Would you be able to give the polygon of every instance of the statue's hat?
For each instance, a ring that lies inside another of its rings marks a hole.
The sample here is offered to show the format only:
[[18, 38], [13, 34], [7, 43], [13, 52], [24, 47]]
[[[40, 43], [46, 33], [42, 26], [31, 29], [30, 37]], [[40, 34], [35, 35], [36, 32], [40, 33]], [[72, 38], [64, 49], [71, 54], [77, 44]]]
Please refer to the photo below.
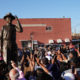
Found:
[[6, 19], [7, 17], [11, 17], [12, 21], [13, 20], [16, 18], [10, 13], [6, 14], [3, 18]]

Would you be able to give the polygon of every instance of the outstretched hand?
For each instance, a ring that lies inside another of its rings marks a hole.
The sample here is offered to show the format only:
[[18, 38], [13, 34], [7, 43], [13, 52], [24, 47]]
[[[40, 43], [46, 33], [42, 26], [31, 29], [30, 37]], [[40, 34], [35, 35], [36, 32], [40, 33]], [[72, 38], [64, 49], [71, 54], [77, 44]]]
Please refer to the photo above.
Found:
[[13, 68], [16, 68], [16, 63], [13, 61], [11, 61], [11, 64]]
[[39, 63], [39, 58], [36, 58], [37, 63]]

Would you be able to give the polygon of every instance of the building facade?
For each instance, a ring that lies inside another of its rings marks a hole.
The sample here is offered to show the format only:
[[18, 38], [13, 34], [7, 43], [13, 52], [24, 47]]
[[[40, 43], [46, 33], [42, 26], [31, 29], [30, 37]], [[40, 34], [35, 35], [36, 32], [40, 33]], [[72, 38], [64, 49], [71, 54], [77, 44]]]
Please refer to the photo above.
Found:
[[[17, 33], [17, 41], [16, 39], [18, 46], [19, 47], [20, 47], [21, 49], [22, 45], [26, 45], [28, 43], [26, 42], [33, 41], [34, 44], [43, 44], [58, 43], [68, 42], [72, 39], [71, 36], [71, 19], [69, 18], [34, 18], [32, 19], [19, 19], [22, 25], [23, 29], [23, 33]], [[1, 28], [5, 22], [3, 19], [0, 19], [0, 30]], [[12, 22], [15, 24], [16, 24], [16, 21]], [[31, 46], [30, 43], [29, 46]]]

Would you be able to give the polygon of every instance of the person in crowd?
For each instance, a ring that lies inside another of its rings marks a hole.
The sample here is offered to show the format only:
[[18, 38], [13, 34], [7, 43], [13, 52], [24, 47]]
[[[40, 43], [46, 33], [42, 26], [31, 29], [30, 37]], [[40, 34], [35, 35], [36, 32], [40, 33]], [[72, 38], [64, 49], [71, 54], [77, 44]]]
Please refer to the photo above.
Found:
[[64, 72], [64, 76], [63, 76], [65, 80], [77, 80], [77, 73], [76, 66], [74, 62], [69, 63], [71, 64], [70, 67], [72, 69], [67, 70]]
[[26, 59], [27, 55], [30, 56], [30, 51], [28, 47], [27, 48], [23, 48], [23, 54], [25, 57]]
[[[45, 66], [45, 64], [40, 63], [39, 58], [36, 58], [37, 63], [42, 69], [46, 74], [46, 77], [42, 77], [46, 79], [44, 80], [55, 80], [54, 76], [50, 73], [50, 72]], [[41, 78], [40, 80], [42, 80]], [[47, 78], [47, 76], [48, 76], [48, 77]]]
[[[11, 64], [13, 68], [11, 69], [9, 73], [11, 79], [13, 76], [15, 80], [27, 80], [24, 78], [24, 72], [23, 74], [22, 70], [19, 69], [14, 61], [11, 61]], [[11, 80], [13, 80], [12, 78]], [[17, 79], [15, 79], [15, 78], [16, 78]]]
[[56, 80], [58, 80], [60, 77], [61, 72], [60, 71], [60, 64], [58, 60], [57, 61], [57, 57], [58, 56], [54, 55], [51, 60], [51, 62], [48, 68], [48, 69], [52, 74]]
[[23, 54], [22, 55], [22, 50], [18, 48], [18, 61], [22, 60], [21, 59]]
[[38, 57], [39, 52], [38, 48], [35, 47], [34, 50], [34, 55], [37, 55]]
[[63, 55], [59, 49], [56, 53], [57, 57], [57, 61], [58, 60], [61, 62], [68, 60], [67, 59], [64, 55], [64, 53]]
[[11, 69], [9, 73], [9, 77], [10, 79], [8, 80], [18, 80], [19, 74], [19, 72], [15, 69]]
[[70, 52], [69, 57], [68, 63], [69, 62], [73, 61], [74, 62], [77, 64], [78, 58], [78, 56], [76, 52], [75, 51], [71, 51], [73, 52]]
[[33, 55], [31, 53], [30, 56], [26, 56], [26, 59], [23, 54], [23, 56], [20, 63], [21, 63], [23, 72], [24, 72], [24, 75], [26, 75], [26, 72], [31, 71], [31, 68], [34, 66], [30, 66], [32, 61], [30, 60], [33, 60]]

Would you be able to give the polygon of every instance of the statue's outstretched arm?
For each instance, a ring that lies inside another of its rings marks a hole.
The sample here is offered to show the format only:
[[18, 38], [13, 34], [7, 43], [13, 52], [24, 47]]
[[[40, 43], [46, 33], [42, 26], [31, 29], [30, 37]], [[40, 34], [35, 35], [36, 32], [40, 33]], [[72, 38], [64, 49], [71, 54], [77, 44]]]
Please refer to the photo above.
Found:
[[17, 20], [16, 31], [19, 32], [23, 32], [23, 29], [17, 16], [15, 16], [16, 20]]

